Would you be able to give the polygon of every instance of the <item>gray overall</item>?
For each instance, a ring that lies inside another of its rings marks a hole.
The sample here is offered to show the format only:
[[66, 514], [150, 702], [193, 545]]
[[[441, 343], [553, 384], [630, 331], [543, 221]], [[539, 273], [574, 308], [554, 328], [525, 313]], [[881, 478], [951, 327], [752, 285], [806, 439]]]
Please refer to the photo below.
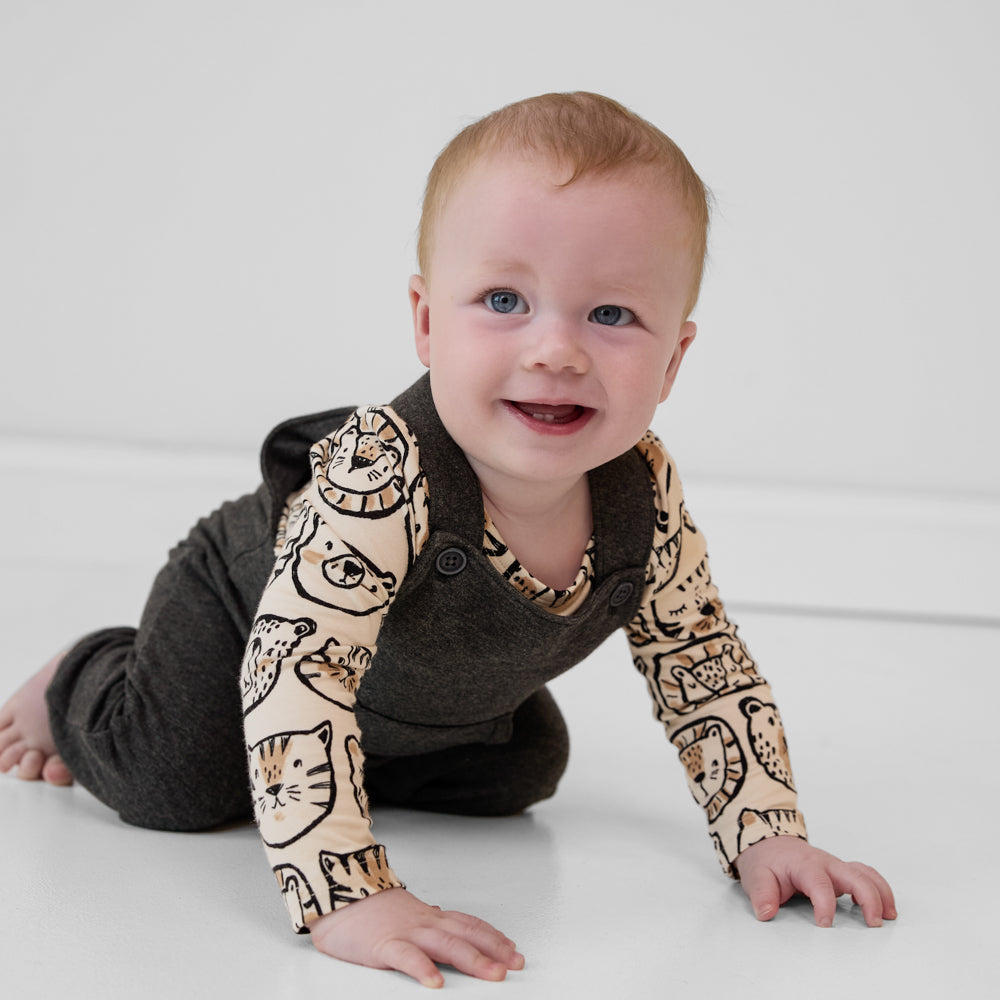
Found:
[[[416, 435], [430, 494], [430, 538], [401, 585], [380, 632], [377, 653], [357, 692], [357, 711], [366, 757], [366, 786], [372, 801], [481, 816], [514, 813], [553, 793], [567, 761], [568, 739], [564, 722], [544, 684], [575, 664], [635, 615], [642, 595], [656, 518], [652, 481], [641, 456], [635, 449], [589, 473], [595, 537], [595, 578], [584, 606], [566, 618], [536, 606], [497, 573], [483, 554], [483, 505], [479, 485], [463, 454], [439, 422], [426, 375], [390, 404]], [[198, 522], [157, 576], [138, 628], [109, 628], [83, 638], [66, 655], [48, 692], [49, 715], [58, 749], [77, 780], [132, 825], [192, 831], [251, 816], [238, 676], [242, 657], [262, 590], [273, 565], [276, 526], [288, 494], [308, 481], [310, 445], [338, 427], [352, 411], [351, 407], [288, 421], [272, 431], [262, 449], [263, 486]]]

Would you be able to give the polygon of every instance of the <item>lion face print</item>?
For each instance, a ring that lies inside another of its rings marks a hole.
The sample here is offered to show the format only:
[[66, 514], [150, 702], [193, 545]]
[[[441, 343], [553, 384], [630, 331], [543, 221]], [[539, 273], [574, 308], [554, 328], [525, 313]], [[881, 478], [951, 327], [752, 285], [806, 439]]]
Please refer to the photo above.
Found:
[[406, 498], [403, 468], [409, 450], [406, 438], [384, 410], [372, 407], [354, 413], [345, 425], [331, 438], [326, 439], [315, 446], [312, 454], [319, 493], [325, 502], [340, 512], [363, 517], [383, 517], [398, 508]]
[[746, 762], [741, 748], [728, 724], [719, 717], [709, 717], [684, 727], [671, 736], [671, 741], [678, 748], [680, 759], [687, 773], [688, 784], [694, 798], [706, 811], [710, 823], [718, 817], [742, 786], [746, 771]]
[[336, 792], [332, 769], [330, 750], [333, 729], [328, 721], [310, 731], [282, 733], [266, 738], [250, 748], [250, 770], [255, 817], [264, 843], [272, 847], [284, 847], [298, 839], [319, 823], [333, 808]]

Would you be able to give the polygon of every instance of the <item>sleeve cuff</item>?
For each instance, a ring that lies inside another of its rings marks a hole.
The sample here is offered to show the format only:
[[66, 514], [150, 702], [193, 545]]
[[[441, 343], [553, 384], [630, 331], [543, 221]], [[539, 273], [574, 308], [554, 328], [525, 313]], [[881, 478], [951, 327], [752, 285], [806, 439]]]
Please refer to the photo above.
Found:
[[281, 864], [274, 869], [294, 930], [299, 934], [309, 933], [309, 924], [321, 916], [354, 902], [390, 888], [406, 888], [388, 865], [384, 845], [376, 844], [363, 849], [342, 854], [327, 851], [319, 852], [318, 869], [324, 880], [324, 885], [311, 885], [302, 871], [290, 864]]
[[747, 848], [763, 840], [776, 836], [795, 836], [808, 841], [804, 817], [798, 810], [779, 808], [757, 810], [745, 807], [739, 815], [739, 828], [731, 858], [724, 848], [718, 834], [713, 834], [713, 840], [719, 860], [725, 874], [736, 880], [740, 880], [735, 866], [736, 858]]

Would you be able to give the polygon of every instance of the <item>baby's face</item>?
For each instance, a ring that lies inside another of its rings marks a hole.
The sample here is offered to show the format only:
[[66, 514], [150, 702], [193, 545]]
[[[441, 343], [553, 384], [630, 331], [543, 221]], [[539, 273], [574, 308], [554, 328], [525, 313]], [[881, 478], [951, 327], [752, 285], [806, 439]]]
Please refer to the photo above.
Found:
[[430, 369], [433, 394], [441, 418], [487, 489], [576, 482], [584, 473], [632, 448], [647, 428], [658, 403], [667, 396], [682, 357], [696, 330], [683, 316], [695, 268], [687, 244], [689, 224], [678, 199], [647, 172], [633, 171], [583, 178], [564, 188], [556, 185], [566, 178], [549, 159], [497, 154], [474, 165], [447, 200], [437, 222], [427, 281], [414, 276], [411, 286], [418, 356]]

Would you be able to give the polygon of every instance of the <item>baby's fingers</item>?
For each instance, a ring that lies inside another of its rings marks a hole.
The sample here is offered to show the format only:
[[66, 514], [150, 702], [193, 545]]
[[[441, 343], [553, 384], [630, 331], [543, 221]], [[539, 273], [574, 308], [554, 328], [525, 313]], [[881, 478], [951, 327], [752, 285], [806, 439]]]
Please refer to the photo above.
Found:
[[[444, 985], [444, 980], [435, 962], [448, 965], [465, 974], [482, 980], [499, 981], [504, 979], [508, 970], [523, 967], [523, 958], [507, 947], [497, 948], [490, 943], [486, 944], [487, 950], [483, 950], [463, 935], [461, 928], [456, 932], [443, 925], [422, 927], [413, 930], [406, 936], [387, 938], [377, 947], [376, 958], [380, 965], [408, 975], [427, 987], [438, 988]], [[506, 961], [493, 956], [497, 952], [505, 954]]]
[[742, 886], [749, 899], [755, 915], [758, 920], [767, 921], [773, 918], [778, 911], [782, 901], [779, 880], [770, 868], [760, 867], [751, 870], [742, 880]]
[[858, 863], [844, 864], [844, 870], [838, 871], [835, 875], [838, 892], [842, 894], [850, 893], [853, 900], [861, 909], [867, 925], [871, 927], [881, 926], [884, 919], [894, 920], [897, 915], [892, 891], [886, 880], [874, 869]]
[[507, 976], [508, 964], [490, 956], [464, 937], [440, 929], [424, 928], [415, 936], [414, 943], [436, 962], [452, 966], [459, 971], [475, 978], [491, 981], [501, 981]]
[[836, 910], [838, 892], [835, 888], [832, 880], [823, 868], [817, 868], [809, 870], [797, 879], [796, 884], [797, 890], [807, 896], [812, 904], [815, 922], [817, 926], [827, 928], [832, 927]]
[[485, 955], [511, 969], [523, 969], [524, 959], [516, 950], [516, 946], [513, 941], [490, 924], [472, 915], [455, 911], [442, 912], [444, 929], [467, 941]]
[[382, 968], [398, 971], [413, 978], [422, 985], [429, 988], [441, 988], [444, 984], [444, 978], [433, 960], [418, 946], [410, 941], [398, 938], [384, 942], [381, 950]]

